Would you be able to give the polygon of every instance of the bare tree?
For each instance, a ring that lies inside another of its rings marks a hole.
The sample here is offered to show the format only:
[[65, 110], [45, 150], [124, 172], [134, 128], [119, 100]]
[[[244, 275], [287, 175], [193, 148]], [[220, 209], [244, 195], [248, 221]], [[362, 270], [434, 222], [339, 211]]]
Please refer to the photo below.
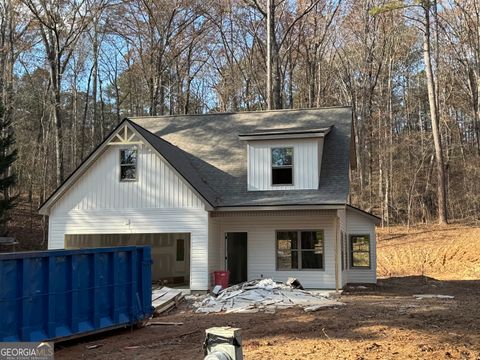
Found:
[[54, 107], [53, 118], [55, 126], [55, 147], [56, 169], [56, 179], [57, 185], [63, 182], [65, 174], [63, 150], [62, 103], [62, 84], [64, 73], [70, 61], [76, 45], [80, 37], [84, 32], [91, 20], [90, 8], [90, 3], [85, 0], [71, 0], [62, 2], [50, 0], [45, 1], [27, 0], [23, 0], [30, 10], [35, 19], [44, 46], [46, 58], [49, 68], [51, 88]]
[[[27, 194], [34, 215], [34, 202], [42, 201], [123, 116], [254, 110], [273, 108], [297, 108], [351, 104], [353, 112], [353, 134], [357, 147], [355, 152], [357, 168], [351, 171], [351, 202], [384, 217], [384, 225], [399, 223], [412, 224], [446, 219], [446, 210], [453, 219], [478, 219], [480, 212], [480, 184], [478, 180], [480, 136], [480, 36], [478, 31], [480, 15], [478, 2], [446, 1], [322, 0], [271, 0], [269, 7], [266, 0], [136, 0], [132, 1], [50, 0], [0, 0], [0, 89], [6, 117], [13, 121], [7, 132], [15, 132], [19, 156], [11, 169], [19, 177], [14, 191]], [[267, 73], [271, 75], [272, 91], [267, 91]], [[267, 56], [267, 38], [271, 45], [271, 56]], [[271, 58], [271, 71], [267, 70], [267, 58]], [[272, 19], [266, 27], [267, 14]]]
[[[299, 2], [299, 8], [295, 11], [294, 15], [290, 21], [285, 21], [283, 25], [283, 30], [277, 37], [277, 26], [280, 21], [279, 16], [286, 13], [289, 2], [274, 0], [268, 0], [267, 4], [262, 4], [257, 0], [245, 0], [248, 4], [257, 9], [266, 20], [267, 34], [266, 44], [267, 50], [267, 57], [266, 62], [268, 65], [267, 75], [268, 81], [267, 89], [270, 89], [270, 81], [272, 82], [271, 91], [267, 90], [267, 103], [271, 109], [280, 109], [283, 107], [282, 92], [282, 84], [280, 51], [282, 50], [290, 33], [301, 20], [307, 15], [314, 10], [321, 0], [311, 0], [305, 4], [304, 1]], [[336, 3], [340, 5], [341, 1]]]
[[438, 220], [440, 224], [447, 224], [447, 205], [446, 180], [444, 160], [439, 120], [438, 107], [438, 94], [436, 88], [435, 77], [433, 72], [432, 63], [431, 31], [432, 27], [431, 13], [437, 14], [437, 1], [423, 0], [418, 3], [399, 2], [391, 3], [382, 8], [375, 8], [372, 12], [376, 14], [387, 11], [419, 7], [421, 13], [417, 19], [413, 16], [405, 15], [420, 24], [423, 35], [423, 55], [427, 85], [429, 105], [433, 139], [435, 150], [435, 154], [437, 173], [437, 182]]

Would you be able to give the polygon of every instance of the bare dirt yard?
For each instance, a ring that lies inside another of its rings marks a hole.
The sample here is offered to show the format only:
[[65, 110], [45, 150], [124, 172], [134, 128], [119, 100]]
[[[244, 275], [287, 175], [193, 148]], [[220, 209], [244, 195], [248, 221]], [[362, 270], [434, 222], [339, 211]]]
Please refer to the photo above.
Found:
[[467, 225], [463, 224], [452, 224], [447, 226], [429, 225], [413, 227], [409, 229], [405, 227], [393, 227], [381, 229], [377, 231], [379, 237], [377, 247], [378, 260], [377, 265], [377, 277], [384, 277], [418, 275], [426, 275], [444, 280], [480, 280], [480, 223]]
[[[452, 225], [446, 228], [428, 227], [410, 229], [394, 228], [379, 231], [379, 276], [391, 276], [379, 280], [377, 286], [347, 289], [340, 299], [346, 306], [307, 313], [300, 309], [289, 309], [270, 314], [195, 314], [184, 302], [179, 309], [161, 317], [162, 321], [184, 323], [177, 326], [153, 326], [136, 329], [124, 329], [56, 345], [55, 359], [201, 359], [203, 355], [202, 345], [205, 329], [214, 326], [231, 326], [242, 328], [244, 358], [249, 359], [480, 359], [480, 229], [472, 226]], [[455, 299], [415, 299], [413, 294], [430, 294], [453, 295]]]

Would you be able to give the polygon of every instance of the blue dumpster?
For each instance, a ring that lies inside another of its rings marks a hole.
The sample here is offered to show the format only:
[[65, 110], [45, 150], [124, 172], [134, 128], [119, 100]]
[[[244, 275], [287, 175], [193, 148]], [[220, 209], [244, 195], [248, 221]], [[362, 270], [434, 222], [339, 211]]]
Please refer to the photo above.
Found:
[[152, 313], [151, 296], [151, 250], [149, 246], [128, 246], [124, 247], [99, 248], [72, 250], [57, 250], [0, 254], [0, 342], [58, 340], [128, 325], [132, 325], [150, 317]]

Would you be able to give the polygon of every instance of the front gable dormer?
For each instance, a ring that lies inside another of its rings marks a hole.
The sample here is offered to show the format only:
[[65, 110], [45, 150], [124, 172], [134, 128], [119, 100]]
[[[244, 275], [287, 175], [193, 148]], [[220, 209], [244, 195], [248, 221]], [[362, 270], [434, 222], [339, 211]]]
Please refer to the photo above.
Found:
[[261, 130], [248, 134], [239, 135], [240, 140], [246, 141], [247, 146], [247, 186], [249, 191], [282, 190], [297, 190], [318, 189], [320, 176], [324, 138], [332, 128], [331, 127], [309, 130], [294, 129], [280, 130]]

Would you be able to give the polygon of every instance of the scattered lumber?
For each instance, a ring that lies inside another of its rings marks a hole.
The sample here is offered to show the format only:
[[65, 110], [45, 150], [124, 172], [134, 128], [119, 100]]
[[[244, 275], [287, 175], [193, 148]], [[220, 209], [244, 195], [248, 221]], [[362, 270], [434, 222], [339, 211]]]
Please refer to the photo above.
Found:
[[134, 350], [140, 348], [140, 346], [127, 346], [123, 348], [126, 350]]
[[446, 295], [428, 294], [417, 294], [412, 296], [417, 299], [431, 299], [435, 298], [440, 299], [454, 299], [455, 297], [451, 295]]
[[178, 326], [183, 325], [183, 322], [167, 322], [151, 320], [148, 322], [147, 322], [146, 326], [153, 326], [157, 325], [162, 326]]
[[161, 287], [163, 288], [152, 290], [152, 305], [154, 308], [154, 314], [158, 315], [178, 306], [179, 302], [183, 299], [183, 295], [182, 290], [178, 289], [174, 289], [166, 287]]

